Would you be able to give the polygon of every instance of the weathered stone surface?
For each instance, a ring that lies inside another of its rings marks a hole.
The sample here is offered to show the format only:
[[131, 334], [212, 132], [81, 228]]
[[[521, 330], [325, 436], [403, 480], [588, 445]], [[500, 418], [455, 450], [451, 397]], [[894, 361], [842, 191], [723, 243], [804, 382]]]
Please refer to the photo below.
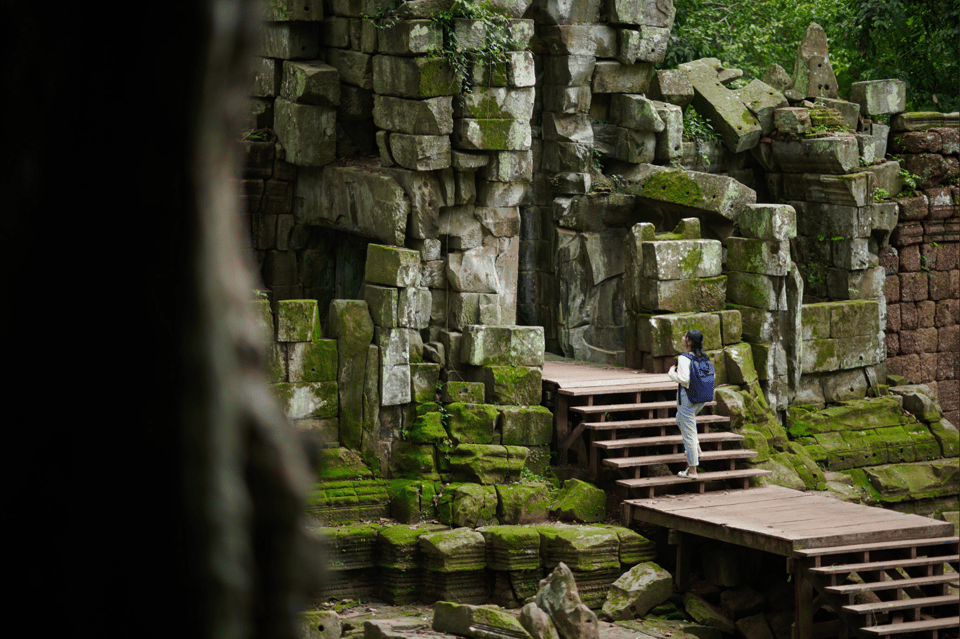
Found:
[[673, 104], [655, 101], [653, 103], [658, 115], [664, 123], [664, 131], [657, 135], [655, 153], [655, 158], [660, 161], [669, 162], [682, 157], [683, 151], [682, 147], [683, 129], [683, 113], [681, 108]]
[[[479, 176], [482, 180], [505, 182], [521, 182], [530, 181], [533, 176], [533, 151], [502, 151], [490, 153], [490, 163], [479, 171]], [[505, 235], [514, 235], [518, 233], [510, 232]], [[517, 216], [517, 224], [519, 224], [519, 216]], [[495, 235], [501, 236], [504, 234], [496, 233]], [[478, 209], [477, 215], [481, 214]]]
[[692, 593], [686, 593], [683, 598], [684, 608], [687, 613], [694, 618], [697, 622], [710, 627], [718, 628], [721, 632], [732, 635], [735, 631], [734, 623], [728, 618], [718, 609], [707, 602], [702, 598]]
[[437, 632], [443, 632], [478, 639], [488, 639], [492, 636], [515, 637], [519, 639], [530, 638], [531, 636], [515, 617], [504, 611], [495, 608], [483, 607], [440, 601], [435, 604], [432, 629]]
[[544, 349], [544, 332], [542, 327], [501, 326], [478, 326], [469, 326], [464, 329], [461, 345], [461, 357], [465, 363], [478, 366], [491, 365], [542, 366]]
[[419, 253], [412, 250], [374, 244], [369, 244], [367, 250], [367, 256], [365, 270], [365, 281], [386, 286], [403, 287], [416, 286], [420, 270], [420, 262]]
[[627, 191], [638, 195], [638, 200], [646, 204], [663, 207], [683, 215], [696, 214], [706, 211], [717, 214], [731, 221], [737, 219], [745, 205], [756, 203], [756, 192], [731, 178], [712, 174], [680, 170], [650, 165], [642, 165]]
[[745, 237], [763, 240], [778, 241], [789, 240], [797, 235], [797, 215], [793, 206], [782, 204], [746, 204], [737, 221], [740, 231]]
[[543, 100], [543, 107], [545, 111], [564, 113], [588, 113], [591, 105], [592, 95], [588, 85], [577, 86], [544, 85], [542, 92]]
[[905, 82], [895, 79], [879, 80], [855, 82], [851, 84], [851, 101], [860, 104], [860, 113], [865, 116], [871, 116], [900, 113], [905, 110]]
[[329, 65], [337, 69], [342, 83], [366, 89], [373, 89], [373, 71], [372, 56], [357, 51], [342, 49], [328, 49], [326, 58]]
[[530, 149], [532, 140], [530, 126], [528, 121], [505, 119], [480, 119], [464, 118], [456, 121], [454, 127], [453, 143], [456, 148], [470, 150], [510, 150], [521, 151]]
[[411, 381], [409, 363], [410, 344], [408, 330], [399, 328], [394, 329], [378, 328], [375, 331], [375, 342], [379, 349], [380, 361], [380, 402], [382, 406], [395, 406], [411, 402]]
[[647, 25], [661, 27], [669, 29], [673, 26], [675, 11], [673, 0], [660, 1], [650, 0], [633, 1], [629, 0], [609, 0], [606, 4], [607, 15], [609, 20], [614, 23], [637, 25]]
[[746, 86], [736, 91], [737, 96], [757, 119], [759, 122], [764, 136], [770, 135], [774, 130], [774, 110], [779, 108], [788, 106], [788, 102], [781, 92], [768, 84], [759, 80], [753, 80]]
[[645, 94], [649, 88], [653, 63], [642, 62], [629, 65], [623, 65], [613, 60], [601, 60], [596, 62], [592, 77], [591, 84], [594, 93], [620, 93]]
[[789, 243], [785, 241], [776, 242], [746, 238], [730, 237], [727, 241], [727, 259], [726, 266], [728, 270], [750, 273], [756, 273], [774, 276], [787, 276], [791, 262]]
[[858, 128], [859, 114], [859, 105], [853, 102], [825, 97], [818, 97], [810, 114], [816, 127], [817, 113], [821, 113], [821, 106], [837, 112], [841, 116], [842, 120], [838, 125], [844, 127], [849, 131], [854, 131]]
[[545, 407], [536, 405], [503, 408], [501, 414], [502, 444], [507, 445], [536, 446], [549, 445], [552, 434], [552, 413]]
[[812, 23], [808, 28], [798, 50], [794, 67], [792, 89], [798, 92], [805, 97], [820, 97], [837, 98], [837, 81], [829, 60], [826, 34], [818, 24]]
[[772, 147], [774, 158], [782, 171], [790, 173], [816, 173], [845, 174], [855, 170], [859, 165], [859, 151], [856, 138], [851, 135], [834, 135], [826, 137], [808, 138], [794, 141], [786, 140], [773, 140]]
[[615, 57], [617, 50], [617, 31], [609, 25], [580, 23], [541, 27], [540, 40], [546, 54], [553, 55], [586, 55], [607, 58]]
[[547, 578], [540, 582], [540, 587], [536, 599], [536, 605], [547, 613], [553, 621], [560, 637], [564, 639], [599, 639], [599, 625], [595, 614], [582, 603], [573, 574], [565, 564], [561, 563]]
[[694, 90], [685, 72], [679, 69], [671, 70], [658, 70], [651, 80], [650, 97], [666, 102], [684, 109], [692, 102], [694, 95]]
[[730, 272], [727, 276], [727, 298], [732, 302], [740, 305], [769, 310], [786, 310], [785, 287], [775, 278], [767, 275], [739, 272]]
[[300, 103], [334, 107], [340, 105], [340, 84], [339, 75], [336, 69], [318, 60], [299, 62], [283, 60], [282, 80], [280, 86], [280, 95], [290, 101]]
[[318, 317], [317, 301], [313, 300], [280, 300], [277, 304], [277, 334], [276, 341], [281, 342], [312, 342], [322, 337], [322, 330]]
[[642, 274], [644, 278], [662, 280], [675, 280], [714, 277], [720, 275], [722, 265], [721, 260], [722, 246], [720, 242], [715, 240], [663, 240], [642, 243]]
[[373, 71], [372, 84], [375, 93], [405, 98], [428, 98], [447, 95], [453, 95], [459, 92], [459, 83], [445, 58], [432, 58], [428, 57], [406, 58], [394, 56], [373, 55], [372, 66]]
[[792, 136], [799, 136], [812, 130], [812, 123], [808, 109], [803, 107], [782, 107], [774, 110], [774, 126], [777, 131]]
[[453, 290], [463, 292], [486, 293], [496, 293], [500, 289], [500, 285], [494, 257], [477, 248], [469, 250], [463, 253], [453, 253], [448, 256], [447, 273], [448, 280]]
[[453, 129], [453, 116], [452, 97], [443, 96], [424, 100], [410, 100], [375, 94], [373, 112], [374, 125], [382, 129], [407, 134], [436, 136], [452, 134]]
[[613, 123], [623, 127], [642, 131], [663, 132], [665, 125], [657, 110], [654, 102], [641, 95], [621, 94], [611, 95], [610, 118]]
[[694, 90], [694, 98], [692, 103], [697, 112], [710, 121], [728, 149], [734, 152], [744, 151], [756, 146], [762, 134], [762, 129], [758, 120], [747, 108], [734, 92], [722, 85], [715, 70], [700, 60], [679, 66], [687, 73]]
[[653, 608], [668, 600], [673, 593], [673, 579], [669, 572], [652, 562], [645, 562], [635, 566], [625, 573], [611, 585], [602, 611], [616, 621], [643, 617]]
[[463, 102], [458, 98], [454, 108], [454, 115], [459, 118], [471, 118], [484, 120], [495, 119], [529, 120], [532, 116], [534, 103], [534, 88], [512, 88], [479, 86], [473, 88], [472, 92], [461, 97]]
[[865, 207], [843, 206], [812, 202], [802, 203], [803, 215], [799, 216], [797, 228], [800, 235], [812, 237], [829, 237], [862, 238], [869, 237], [872, 230], [873, 214], [872, 207]]
[[802, 200], [849, 206], [864, 206], [871, 204], [875, 185], [875, 178], [873, 172], [861, 172], [847, 175], [795, 174], [783, 174], [782, 179], [785, 200]]
[[584, 522], [588, 523], [602, 521], [605, 515], [606, 505], [606, 496], [603, 491], [588, 483], [574, 479], [566, 480], [550, 509], [551, 516], [563, 521]]
[[637, 315], [638, 333], [638, 347], [643, 351], [650, 352], [653, 357], [675, 356], [687, 351], [681, 347], [682, 339], [686, 332], [692, 329], [700, 330], [704, 336], [704, 350], [717, 350], [722, 348], [719, 316], [714, 313], [684, 313], [680, 314], [656, 315]]
[[[432, 242], [439, 235], [439, 213], [443, 197], [440, 182], [434, 173], [394, 168], [387, 168], [382, 170], [383, 174], [392, 178], [401, 185], [411, 204], [407, 231], [410, 237]], [[439, 259], [438, 255], [432, 259]]]
[[445, 168], [451, 166], [450, 139], [447, 135], [410, 135], [398, 133], [392, 133], [389, 138], [390, 151], [393, 159], [398, 165], [411, 170], [420, 171], [427, 171]]
[[290, 420], [308, 418], [327, 418], [336, 417], [338, 412], [338, 404], [337, 383], [332, 382], [282, 383], [273, 385], [275, 393], [278, 398], [281, 408]]
[[493, 442], [498, 413], [494, 406], [485, 404], [468, 404], [456, 402], [448, 405], [447, 410], [449, 414], [449, 432], [456, 443], [489, 444]]
[[527, 630], [530, 635], [536, 639], [559, 639], [559, 635], [549, 615], [537, 606], [533, 601], [523, 606], [518, 619], [522, 626]]
[[[496, 490], [499, 502], [497, 508], [497, 515], [501, 523], [508, 525], [523, 525], [542, 522], [547, 520], [548, 507], [550, 499], [547, 484], [519, 484], [515, 485], [497, 485]], [[537, 474], [542, 474], [549, 465], [549, 446], [530, 448], [525, 467]], [[545, 460], [540, 466], [530, 464], [537, 450], [546, 451]], [[537, 549], [539, 546], [539, 536], [537, 536]], [[543, 574], [538, 571], [537, 576]]]
[[357, 384], [357, 380], [364, 379], [368, 356], [368, 351], [374, 336], [374, 328], [366, 302], [346, 300], [333, 300], [328, 315], [328, 335], [337, 340], [338, 356], [338, 378], [339, 390], [341, 443], [346, 447], [355, 450], [360, 448], [364, 420], [363, 385]]
[[333, 107], [294, 103], [278, 97], [275, 101], [275, 129], [278, 137], [286, 152], [286, 161], [299, 166], [321, 166], [331, 163], [335, 157], [335, 133], [336, 111]]
[[319, 50], [318, 41], [318, 33], [315, 25], [308, 22], [263, 22], [263, 39], [260, 53], [263, 57], [281, 59], [309, 59], [316, 58]]
[[482, 369], [481, 377], [486, 387], [486, 401], [491, 404], [504, 405], [534, 405], [539, 403], [542, 391], [542, 376], [540, 367], [497, 366], [487, 366]]
[[429, 20], [414, 20], [400, 20], [390, 27], [378, 30], [377, 37], [378, 52], [382, 54], [402, 56], [411, 56], [428, 54], [434, 48], [440, 48], [442, 44], [442, 33], [438, 25]]
[[402, 187], [391, 177], [351, 167], [327, 167], [323, 169], [300, 169], [294, 195], [293, 215], [298, 224], [321, 225], [348, 231], [389, 244], [403, 245], [410, 207], [410, 202]]
[[478, 483], [490, 486], [506, 484], [518, 480], [529, 452], [529, 448], [518, 446], [506, 446], [471, 444], [459, 444], [450, 454], [450, 469], [456, 480]]

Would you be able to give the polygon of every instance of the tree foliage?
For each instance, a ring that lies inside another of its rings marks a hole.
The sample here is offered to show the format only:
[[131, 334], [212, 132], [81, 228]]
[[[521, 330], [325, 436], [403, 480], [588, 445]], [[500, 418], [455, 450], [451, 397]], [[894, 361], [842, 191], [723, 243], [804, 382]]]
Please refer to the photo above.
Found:
[[841, 96], [848, 96], [851, 82], [861, 80], [899, 78], [908, 84], [908, 109], [957, 110], [959, 4], [930, 0], [813, 0], [801, 2], [794, 0], [676, 0], [676, 18], [663, 68], [671, 68], [681, 63], [703, 57], [717, 57], [728, 67], [743, 69], [746, 78], [762, 78], [769, 64], [778, 63], [792, 74], [797, 49], [810, 23], [815, 22], [822, 26], [828, 37], [831, 63], [837, 76]]

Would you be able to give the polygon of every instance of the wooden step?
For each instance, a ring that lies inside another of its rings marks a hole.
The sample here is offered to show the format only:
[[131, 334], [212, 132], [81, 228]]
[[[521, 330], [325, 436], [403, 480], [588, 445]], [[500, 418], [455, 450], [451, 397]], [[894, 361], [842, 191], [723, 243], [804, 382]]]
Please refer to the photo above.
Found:
[[956, 628], [960, 623], [960, 616], [946, 618], [898, 623], [862, 628], [861, 631], [873, 635], [884, 636], [895, 634], [901, 634], [949, 628]]
[[696, 479], [682, 478], [674, 475], [633, 479], [620, 479], [615, 483], [631, 488], [646, 488], [678, 484], [690, 484], [724, 480], [749, 478], [770, 475], [772, 471], [761, 469], [740, 469], [731, 471], [700, 472]]
[[[659, 418], [601, 422], [587, 422], [581, 425], [586, 429], [597, 431], [652, 427], [676, 425], [676, 417]], [[726, 423], [730, 421], [730, 417], [715, 415], [698, 415], [696, 421], [699, 424], [720, 423]]]
[[941, 584], [958, 584], [958, 574], [937, 575], [925, 577], [902, 579], [879, 582], [869, 582], [825, 587], [824, 591], [834, 594], [844, 595], [862, 592], [886, 590]]
[[955, 606], [960, 605], [960, 599], [955, 595], [944, 595], [942, 596], [924, 597], [892, 601], [851, 605], [842, 607], [845, 611], [857, 614], [873, 614], [901, 610], [907, 610], [951, 605]]
[[810, 572], [816, 574], [843, 574], [857, 572], [875, 571], [898, 568], [940, 564], [948, 562], [960, 562], [960, 555], [953, 555], [925, 557], [851, 564], [811, 568]]
[[841, 546], [795, 550], [794, 555], [801, 557], [815, 557], [881, 550], [928, 547], [960, 543], [960, 537], [955, 536], [951, 537], [941, 537], [914, 539]]
[[[633, 447], [678, 444], [682, 444], [682, 435], [668, 435], [666, 436], [659, 436], [597, 441], [592, 442], [593, 446], [607, 450], [623, 449]], [[698, 441], [708, 443], [734, 441], [742, 441], [744, 436], [736, 433], [728, 432], [698, 434]]]
[[[602, 460], [605, 465], [620, 469], [659, 464], [686, 463], [686, 456], [682, 453], [671, 454], [653, 455], [636, 457], [616, 458], [607, 458]], [[698, 456], [701, 462], [723, 460], [752, 458], [758, 455], [757, 451], [747, 450], [728, 450], [726, 451], [705, 451]]]
[[[675, 400], [664, 401], [640, 403], [618, 404], [595, 405], [589, 406], [573, 406], [569, 407], [570, 411], [586, 415], [590, 414], [623, 412], [639, 410], [651, 410], [676, 408], [677, 404]], [[717, 402], [707, 402], [703, 406], [715, 406]]]

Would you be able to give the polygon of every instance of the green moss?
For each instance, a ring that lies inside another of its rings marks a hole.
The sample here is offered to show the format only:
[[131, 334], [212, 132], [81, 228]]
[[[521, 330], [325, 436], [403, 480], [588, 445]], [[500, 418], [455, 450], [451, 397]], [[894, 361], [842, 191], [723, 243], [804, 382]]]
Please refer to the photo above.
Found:
[[822, 345], [818, 348], [815, 363], [815, 370], [822, 370], [827, 362], [831, 361], [837, 358], [836, 346], [836, 342], [829, 340], [822, 340]]
[[667, 171], [655, 174], [646, 182], [640, 195], [649, 199], [665, 201], [688, 206], [695, 206], [704, 201], [703, 195], [699, 185], [682, 171]]
[[702, 246], [698, 244], [691, 250], [687, 251], [680, 261], [680, 270], [689, 277], [694, 276], [702, 260], [703, 254]]

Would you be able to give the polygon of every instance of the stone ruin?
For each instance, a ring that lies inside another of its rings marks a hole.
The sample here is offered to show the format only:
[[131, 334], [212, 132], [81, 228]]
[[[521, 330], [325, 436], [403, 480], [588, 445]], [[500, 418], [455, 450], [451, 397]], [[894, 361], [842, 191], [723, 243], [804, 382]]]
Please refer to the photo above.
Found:
[[[718, 373], [718, 406], [761, 455], [751, 462], [774, 471], [774, 482], [889, 506], [940, 512], [958, 487], [958, 329], [960, 204], [957, 114], [904, 113], [905, 85], [896, 79], [854, 83], [849, 100], [840, 100], [823, 29], [810, 25], [790, 73], [774, 64], [760, 81], [709, 58], [658, 71], [674, 22], [673, 0], [492, 0], [489, 14], [462, 12], [450, 1], [279, 0], [271, 3], [255, 74], [243, 185], [254, 253], [270, 298], [261, 302], [266, 330], [275, 337], [271, 375], [290, 419], [324, 446], [311, 514], [329, 526], [391, 515], [406, 524], [434, 520], [450, 526], [521, 525], [566, 511], [545, 486], [516, 483], [523, 475], [540, 476], [549, 468], [553, 421], [540, 385], [545, 351], [588, 362], [662, 372], [676, 359], [684, 331], [699, 328]], [[712, 125], [716, 139], [684, 138], [684, 114], [693, 111]], [[465, 57], [437, 55], [454, 37]], [[512, 594], [520, 602], [532, 582], [520, 579]], [[505, 49], [490, 58], [491, 41]], [[458, 588], [448, 581], [427, 588]]]

